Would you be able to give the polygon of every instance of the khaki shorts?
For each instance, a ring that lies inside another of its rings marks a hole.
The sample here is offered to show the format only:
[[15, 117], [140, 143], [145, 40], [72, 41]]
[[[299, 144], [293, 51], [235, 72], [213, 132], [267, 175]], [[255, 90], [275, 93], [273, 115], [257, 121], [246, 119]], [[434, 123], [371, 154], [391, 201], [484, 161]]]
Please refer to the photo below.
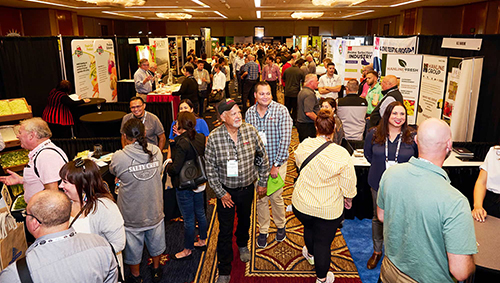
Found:
[[383, 283], [417, 283], [417, 281], [416, 281], [401, 271], [391, 262], [387, 256], [386, 254], [382, 262], [380, 276]]

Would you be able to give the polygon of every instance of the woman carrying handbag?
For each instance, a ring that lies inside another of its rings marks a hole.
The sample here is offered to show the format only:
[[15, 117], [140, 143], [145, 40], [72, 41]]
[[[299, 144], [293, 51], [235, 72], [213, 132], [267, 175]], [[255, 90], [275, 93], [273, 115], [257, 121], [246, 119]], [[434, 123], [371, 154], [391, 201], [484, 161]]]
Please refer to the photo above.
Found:
[[[187, 162], [195, 163], [199, 162], [198, 156], [204, 156], [205, 148], [205, 135], [196, 132], [195, 128], [196, 124], [196, 118], [194, 114], [190, 112], [180, 112], [178, 115], [177, 130], [180, 135], [175, 138], [175, 146], [172, 147], [172, 153], [173, 161], [168, 165], [167, 170], [172, 179], [172, 184], [176, 190], [178, 204], [184, 220], [185, 233], [184, 238], [184, 249], [171, 257], [175, 260], [183, 260], [192, 258], [192, 252], [193, 248], [204, 250], [206, 249], [207, 230], [207, 221], [204, 208], [204, 197], [203, 192], [205, 189], [205, 184], [198, 185], [186, 186], [186, 182], [182, 180], [186, 177], [181, 175], [186, 173], [183, 171]], [[195, 221], [195, 217], [198, 222], [200, 237], [198, 241], [194, 244]]]

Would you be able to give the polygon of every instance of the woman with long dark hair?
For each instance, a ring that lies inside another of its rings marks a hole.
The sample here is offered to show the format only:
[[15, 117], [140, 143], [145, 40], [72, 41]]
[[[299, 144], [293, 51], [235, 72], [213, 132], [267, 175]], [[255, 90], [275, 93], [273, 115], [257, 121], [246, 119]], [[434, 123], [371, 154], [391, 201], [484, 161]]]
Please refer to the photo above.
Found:
[[123, 267], [121, 251], [125, 248], [126, 239], [124, 225], [124, 221], [120, 211], [99, 172], [99, 168], [92, 160], [79, 158], [79, 159], [66, 163], [61, 169], [59, 173], [62, 181], [60, 186], [72, 202], [71, 217], [70, 222], [72, 227], [79, 233], [88, 233], [97, 234], [105, 238], [113, 247], [117, 255], [120, 262], [120, 266]]
[[90, 102], [90, 99], [84, 99], [75, 101], [68, 96], [72, 87], [70, 82], [66, 80], [62, 80], [50, 93], [47, 100], [47, 104], [42, 115], [42, 119], [47, 122], [52, 132], [52, 138], [69, 138], [72, 136], [71, 132], [71, 128], [74, 124], [73, 116], [70, 108], [85, 103]]
[[[180, 135], [175, 138], [175, 146], [172, 147], [173, 153], [173, 162], [168, 165], [167, 170], [172, 179], [172, 184], [176, 190], [177, 201], [184, 220], [185, 233], [184, 236], [184, 249], [171, 257], [176, 260], [185, 259], [191, 259], [191, 256], [193, 248], [206, 249], [207, 229], [207, 222], [204, 207], [204, 199], [203, 192], [205, 189], [205, 184], [193, 189], [179, 190], [179, 175], [185, 162], [189, 160], [196, 160], [197, 155], [203, 156], [205, 151], [205, 136], [195, 130], [197, 120], [192, 112], [185, 111], [178, 114], [177, 130]], [[200, 237], [198, 241], [194, 244], [195, 220], [195, 216], [198, 221]]]
[[[316, 138], [308, 138], [301, 142], [295, 151], [295, 160], [297, 165], [301, 170], [292, 195], [292, 208], [295, 215], [304, 226], [304, 239], [305, 245], [302, 251], [303, 256], [310, 264], [314, 265], [317, 277], [316, 283], [334, 283], [334, 274], [329, 271], [331, 260], [331, 244], [335, 237], [338, 228], [343, 218], [344, 208], [350, 209], [352, 205], [352, 199], [356, 194], [356, 174], [351, 158], [347, 150], [333, 142], [334, 136], [335, 123], [331, 110], [321, 109], [318, 114], [315, 123], [317, 134]], [[303, 163], [311, 154], [323, 145], [327, 146], [306, 164]]]
[[160, 256], [166, 248], [163, 206], [163, 186], [160, 175], [162, 168], [162, 154], [159, 148], [155, 145], [147, 143], [144, 124], [138, 119], [131, 119], [125, 123], [123, 130], [126, 144], [124, 148], [114, 153], [109, 168], [111, 173], [116, 176], [119, 185], [118, 198], [118, 206], [124, 218], [126, 238], [127, 240], [124, 252], [124, 262], [129, 265], [132, 275], [127, 282], [142, 282], [139, 268], [142, 257], [144, 243], [153, 259], [153, 268], [152, 273], [154, 282], [160, 282], [163, 273], [159, 265]]
[[371, 188], [373, 203], [372, 235], [373, 241], [374, 251], [367, 263], [367, 269], [374, 269], [377, 265], [382, 255], [383, 237], [383, 223], [378, 220], [377, 213], [377, 206], [376, 202], [380, 179], [387, 168], [396, 164], [406, 162], [413, 156], [418, 157], [418, 149], [414, 139], [414, 131], [408, 126], [407, 119], [407, 111], [403, 103], [395, 101], [388, 105], [378, 126], [370, 129], [367, 134], [364, 145], [364, 154], [366, 158], [371, 164], [368, 176], [368, 182]]

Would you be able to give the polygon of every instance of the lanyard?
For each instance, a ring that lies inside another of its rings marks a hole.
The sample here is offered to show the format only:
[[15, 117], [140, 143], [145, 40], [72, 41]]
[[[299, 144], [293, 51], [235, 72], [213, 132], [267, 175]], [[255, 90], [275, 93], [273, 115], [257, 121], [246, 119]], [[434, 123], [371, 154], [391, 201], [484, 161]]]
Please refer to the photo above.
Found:
[[[395, 163], [398, 163], [398, 156], [399, 154], [402, 136], [402, 133], [400, 133], [397, 147], [395, 154]], [[388, 140], [389, 140], [387, 136], [385, 144], [385, 152], [386, 162], [388, 162]]]
[[[145, 123], [146, 119], [147, 112], [145, 110], [144, 115], [141, 121], [142, 121], [143, 125]], [[139, 119], [141, 118], [136, 118]]]
[[78, 233], [75, 231], [71, 231], [71, 232], [58, 237], [49, 239], [47, 240], [43, 240], [35, 244], [34, 245], [32, 249], [33, 249], [40, 245], [44, 245], [48, 243], [58, 242], [59, 241], [64, 240], [68, 238], [70, 238], [76, 235]]

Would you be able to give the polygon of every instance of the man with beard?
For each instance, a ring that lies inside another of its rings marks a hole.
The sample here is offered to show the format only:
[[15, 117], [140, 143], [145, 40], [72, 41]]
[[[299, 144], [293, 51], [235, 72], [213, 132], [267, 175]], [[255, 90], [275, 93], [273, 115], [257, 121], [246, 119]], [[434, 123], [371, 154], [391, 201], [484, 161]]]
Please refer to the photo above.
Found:
[[145, 111], [146, 105], [141, 97], [132, 97], [130, 101], [130, 106], [131, 112], [123, 117], [120, 131], [121, 135], [121, 139], [122, 147], [125, 147], [126, 143], [123, 135], [124, 131], [123, 129], [126, 122], [133, 118], [139, 119], [144, 124], [146, 131], [146, 137], [149, 143], [157, 145], [162, 151], [164, 147], [166, 142], [166, 138], [164, 128], [158, 117], [152, 113]]
[[368, 124], [368, 129], [377, 126], [382, 119], [385, 112], [386, 107], [391, 103], [395, 101], [399, 101], [399, 102], [403, 103], [403, 98], [401, 93], [398, 88], [398, 80], [396, 76], [392, 75], [386, 75], [382, 81], [381, 86], [384, 97], [378, 104], [372, 112], [369, 119]]
[[238, 221], [235, 235], [241, 261], [246, 262], [250, 261], [250, 252], [248, 247], [251, 207], [254, 196], [254, 182], [259, 178], [257, 185], [257, 192], [267, 191], [267, 181], [270, 172], [267, 152], [257, 130], [251, 125], [243, 122], [240, 109], [232, 99], [224, 99], [218, 106], [218, 111], [224, 124], [213, 130], [208, 139], [205, 154], [207, 176], [209, 184], [217, 196], [217, 213], [219, 224], [219, 230], [217, 251], [219, 276], [217, 282], [226, 283], [230, 282], [231, 264], [233, 258], [232, 239], [235, 211], [238, 215]]

